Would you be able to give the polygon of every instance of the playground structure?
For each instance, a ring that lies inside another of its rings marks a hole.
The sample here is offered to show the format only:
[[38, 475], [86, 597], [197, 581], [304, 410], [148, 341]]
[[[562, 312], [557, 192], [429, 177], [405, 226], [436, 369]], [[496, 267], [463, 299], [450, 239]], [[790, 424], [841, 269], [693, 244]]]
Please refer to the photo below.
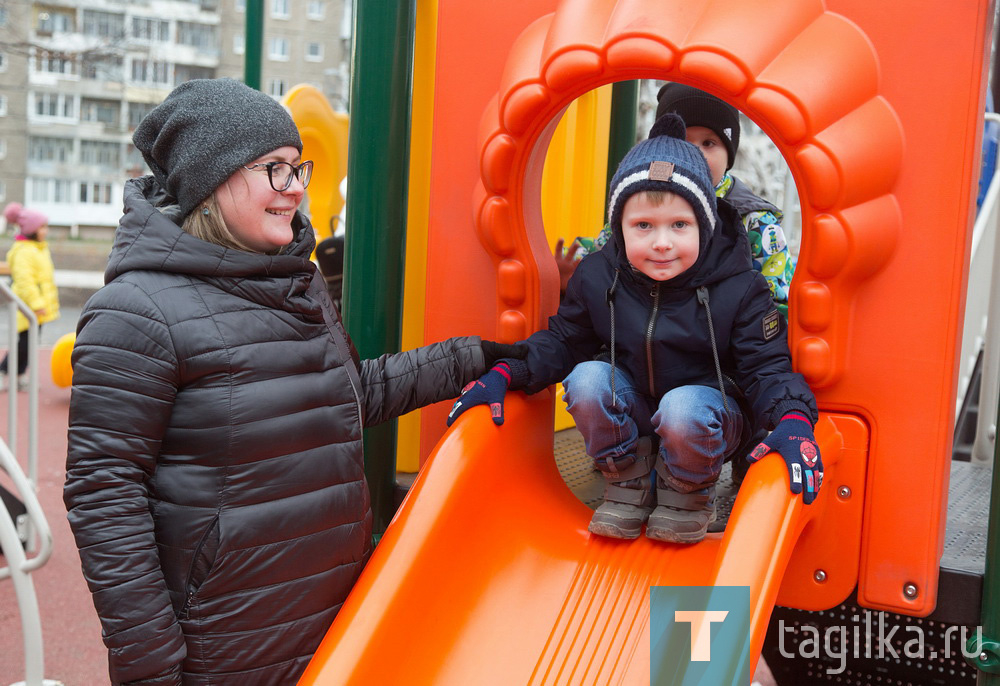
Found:
[[[966, 286], [992, 5], [951, 7], [945, 17], [930, 3], [784, 0], [780, 2], [525, 0], [500, 3], [439, 1], [418, 4], [411, 146], [403, 347], [462, 333], [513, 341], [540, 327], [555, 308], [558, 286], [543, 223], [542, 165], [560, 115], [571, 102], [615, 81], [644, 77], [681, 80], [719, 95], [752, 117], [780, 147], [795, 176], [803, 206], [803, 244], [793, 289], [790, 339], [797, 368], [811, 380], [823, 414], [817, 432], [828, 473], [820, 499], [808, 509], [788, 494], [785, 471], [776, 455], [753, 467], [725, 532], [691, 548], [593, 539], [585, 531], [590, 512], [568, 492], [552, 463], [553, 393], [509, 397], [505, 427], [495, 428], [484, 413], [470, 412], [443, 439], [445, 406], [430, 410], [399, 434], [430, 457], [301, 683], [649, 683], [649, 585], [749, 586], [754, 602], [744, 644], [727, 648], [724, 683], [745, 683], [763, 644], [772, 606], [824, 611], [855, 597], [860, 606], [917, 617], [936, 610]], [[307, 156], [327, 139], [321, 125], [303, 132]], [[948, 47], [914, 51], [915, 37], [929, 35]], [[351, 197], [352, 220], [366, 227], [364, 201]], [[984, 636], [997, 640], [1000, 630], [983, 612]], [[980, 666], [995, 667], [998, 656], [988, 651]], [[355, 97], [355, 117], [363, 119], [365, 101]], [[311, 197], [315, 219], [323, 200]], [[355, 303], [370, 321], [380, 317]], [[928, 108], [928, 91], [941, 99]]]
[[[426, 258], [420, 343], [469, 332], [512, 342], [543, 326], [558, 299], [557, 277], [542, 224], [540, 183], [547, 145], [561, 113], [576, 97], [617, 80], [655, 78], [686, 82], [725, 98], [751, 117], [780, 148], [796, 180], [803, 211], [803, 240], [791, 298], [790, 341], [796, 367], [812, 383], [823, 415], [817, 430], [827, 468], [823, 493], [812, 508], [797, 507], [785, 492], [787, 476], [763, 463], [741, 491], [726, 533], [688, 549], [592, 540], [585, 531], [589, 513], [552, 474], [552, 395], [509, 400], [508, 422], [497, 430], [484, 414], [470, 413], [437, 446], [301, 683], [361, 683], [397, 678], [429, 683], [570, 683], [644, 683], [648, 673], [648, 602], [641, 591], [651, 584], [734, 583], [751, 587], [757, 604], [745, 645], [733, 647], [730, 673], [739, 683], [760, 651], [773, 604], [806, 610], [832, 609], [855, 593], [860, 607], [923, 618], [935, 610], [946, 513], [961, 334], [993, 7], [967, 5], [943, 16], [931, 2], [871, 6], [857, 0], [822, 2], [649, 2], [578, 0], [471, 4], [442, 0], [417, 18], [417, 62], [423, 45], [433, 45], [431, 84], [414, 79], [414, 135], [427, 147], [422, 169]], [[419, 441], [428, 453], [443, 433], [445, 406], [423, 411]], [[914, 42], [931, 35], [948, 49], [913, 51]], [[741, 563], [759, 548], [767, 553], [766, 564]], [[985, 648], [977, 666], [992, 669], [997, 657]], [[391, 646], [398, 664], [389, 664], [378, 651]], [[364, 103], [354, 100], [353, 119], [364, 116]], [[607, 607], [619, 597], [629, 611]], [[996, 632], [983, 615], [985, 637]], [[353, 333], [349, 293], [346, 324]], [[765, 512], [785, 517], [764, 523]], [[941, 96], [930, 108], [927, 92]]]

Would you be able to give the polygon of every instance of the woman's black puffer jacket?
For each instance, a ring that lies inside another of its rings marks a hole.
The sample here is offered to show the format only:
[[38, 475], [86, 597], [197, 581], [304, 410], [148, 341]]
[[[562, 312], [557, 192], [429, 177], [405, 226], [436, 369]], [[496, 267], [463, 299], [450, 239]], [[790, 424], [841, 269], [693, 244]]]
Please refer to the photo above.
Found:
[[309, 259], [315, 241], [302, 214], [295, 221], [297, 240], [277, 257], [230, 250], [187, 235], [156, 202], [157, 190], [150, 176], [126, 184], [125, 211], [110, 258], [105, 287], [90, 299], [80, 320], [75, 348], [65, 504], [103, 629], [113, 683], [246, 685], [295, 683], [353, 585], [369, 553], [372, 521], [362, 456], [362, 429], [430, 403], [457, 396], [465, 383], [486, 371], [478, 337], [453, 339], [407, 352], [359, 361], [326, 294], [325, 284]]

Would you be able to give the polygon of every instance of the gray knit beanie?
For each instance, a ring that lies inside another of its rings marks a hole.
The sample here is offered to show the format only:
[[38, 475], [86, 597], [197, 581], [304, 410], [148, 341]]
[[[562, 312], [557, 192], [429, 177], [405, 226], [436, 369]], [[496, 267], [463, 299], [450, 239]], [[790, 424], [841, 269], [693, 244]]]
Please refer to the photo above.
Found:
[[608, 209], [609, 224], [613, 232], [620, 232], [623, 207], [628, 198], [639, 192], [653, 190], [670, 192], [683, 197], [692, 207], [698, 220], [702, 246], [713, 232], [718, 221], [716, 198], [707, 162], [700, 151], [684, 139], [686, 130], [683, 120], [676, 114], [668, 113], [656, 121], [647, 140], [640, 141], [625, 155], [612, 179]]
[[189, 80], [176, 88], [138, 124], [133, 136], [133, 143], [142, 154], [157, 181], [178, 203], [184, 218], [241, 167], [266, 154], [284, 146], [293, 146], [301, 152], [302, 144], [297, 127], [284, 107], [272, 98], [232, 78]]

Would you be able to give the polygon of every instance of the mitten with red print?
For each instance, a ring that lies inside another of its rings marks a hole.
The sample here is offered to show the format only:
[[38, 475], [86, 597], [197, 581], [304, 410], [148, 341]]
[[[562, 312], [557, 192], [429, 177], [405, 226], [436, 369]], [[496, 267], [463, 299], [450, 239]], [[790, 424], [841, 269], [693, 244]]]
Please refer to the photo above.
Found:
[[783, 416], [768, 438], [755, 447], [747, 459], [753, 464], [771, 451], [779, 452], [785, 461], [789, 472], [791, 493], [796, 494], [802, 493], [804, 504], [809, 505], [814, 501], [822, 484], [823, 474], [823, 465], [818, 446], [814, 436], [812, 424], [804, 414], [797, 412], [791, 412]]
[[446, 424], [450, 427], [457, 418], [468, 409], [477, 405], [489, 405], [493, 421], [497, 425], [502, 425], [504, 421], [504, 398], [511, 381], [511, 369], [509, 360], [500, 360], [485, 374], [478, 379], [469, 383], [463, 390], [461, 395], [454, 404], [448, 416]]

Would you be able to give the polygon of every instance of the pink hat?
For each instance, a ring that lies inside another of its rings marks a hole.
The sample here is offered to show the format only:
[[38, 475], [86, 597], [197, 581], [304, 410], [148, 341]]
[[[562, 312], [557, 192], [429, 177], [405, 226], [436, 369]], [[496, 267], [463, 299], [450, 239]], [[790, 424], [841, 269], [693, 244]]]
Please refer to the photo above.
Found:
[[25, 208], [19, 203], [13, 201], [4, 209], [4, 215], [9, 223], [13, 223], [18, 225], [20, 230], [19, 233], [26, 237], [34, 237], [42, 226], [48, 225], [48, 220], [47, 216], [39, 211]]

